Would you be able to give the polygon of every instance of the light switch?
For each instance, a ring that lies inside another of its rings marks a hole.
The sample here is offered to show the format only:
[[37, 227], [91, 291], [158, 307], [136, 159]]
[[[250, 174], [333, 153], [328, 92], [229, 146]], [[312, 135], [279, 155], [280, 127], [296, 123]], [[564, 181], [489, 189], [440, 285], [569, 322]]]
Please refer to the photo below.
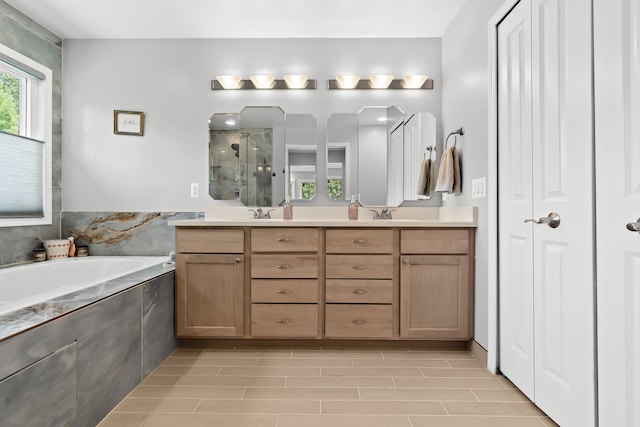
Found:
[[198, 198], [199, 196], [199, 183], [191, 183], [191, 188], [190, 195], [191, 193], [191, 198]]
[[486, 177], [482, 177], [482, 178], [473, 179], [472, 182], [472, 199], [481, 198], [486, 198]]

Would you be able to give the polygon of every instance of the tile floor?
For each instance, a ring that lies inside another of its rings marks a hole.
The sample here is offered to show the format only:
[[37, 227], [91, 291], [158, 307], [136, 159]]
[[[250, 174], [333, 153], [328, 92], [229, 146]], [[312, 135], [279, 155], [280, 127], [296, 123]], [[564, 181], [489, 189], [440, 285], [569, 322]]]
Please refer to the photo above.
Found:
[[135, 389], [100, 423], [98, 427], [214, 427], [516, 427], [533, 427], [556, 426], [505, 378], [490, 375], [469, 352], [397, 349], [384, 350], [232, 349], [178, 349]]

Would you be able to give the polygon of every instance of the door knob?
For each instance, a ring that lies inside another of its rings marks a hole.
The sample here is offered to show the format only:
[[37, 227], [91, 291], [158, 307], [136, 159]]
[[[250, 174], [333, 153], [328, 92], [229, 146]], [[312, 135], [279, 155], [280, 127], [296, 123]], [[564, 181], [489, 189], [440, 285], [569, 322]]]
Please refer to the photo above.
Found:
[[640, 232], [640, 218], [637, 218], [639, 219], [635, 222], [631, 222], [626, 225], [626, 227], [629, 231], [636, 232]]
[[538, 219], [525, 219], [524, 221], [525, 223], [532, 222], [536, 224], [546, 224], [552, 228], [556, 228], [560, 225], [561, 219], [558, 213], [552, 212], [546, 217], [542, 217]]

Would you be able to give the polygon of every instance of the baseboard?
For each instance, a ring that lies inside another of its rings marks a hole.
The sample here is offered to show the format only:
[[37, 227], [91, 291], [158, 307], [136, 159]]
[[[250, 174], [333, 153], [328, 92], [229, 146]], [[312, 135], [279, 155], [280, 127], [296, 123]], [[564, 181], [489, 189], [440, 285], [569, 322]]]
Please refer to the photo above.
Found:
[[387, 341], [379, 340], [338, 340], [334, 339], [320, 340], [271, 339], [184, 339], [179, 339], [179, 347], [186, 349], [201, 349], [226, 348], [230, 349], [257, 348], [284, 348], [317, 349], [383, 349], [406, 348], [420, 350], [461, 351], [469, 351], [471, 341], [446, 341], [402, 340]]
[[487, 365], [488, 353], [486, 349], [484, 348], [474, 340], [470, 340], [468, 350], [486, 369]]

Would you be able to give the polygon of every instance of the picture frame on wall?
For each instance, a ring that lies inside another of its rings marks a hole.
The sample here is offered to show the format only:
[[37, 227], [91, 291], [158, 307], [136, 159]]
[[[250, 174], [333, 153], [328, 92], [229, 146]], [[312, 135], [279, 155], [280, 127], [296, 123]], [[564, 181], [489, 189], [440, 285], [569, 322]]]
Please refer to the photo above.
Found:
[[144, 112], [130, 111], [118, 110], [114, 110], [114, 134], [126, 135], [143, 136], [144, 134]]

